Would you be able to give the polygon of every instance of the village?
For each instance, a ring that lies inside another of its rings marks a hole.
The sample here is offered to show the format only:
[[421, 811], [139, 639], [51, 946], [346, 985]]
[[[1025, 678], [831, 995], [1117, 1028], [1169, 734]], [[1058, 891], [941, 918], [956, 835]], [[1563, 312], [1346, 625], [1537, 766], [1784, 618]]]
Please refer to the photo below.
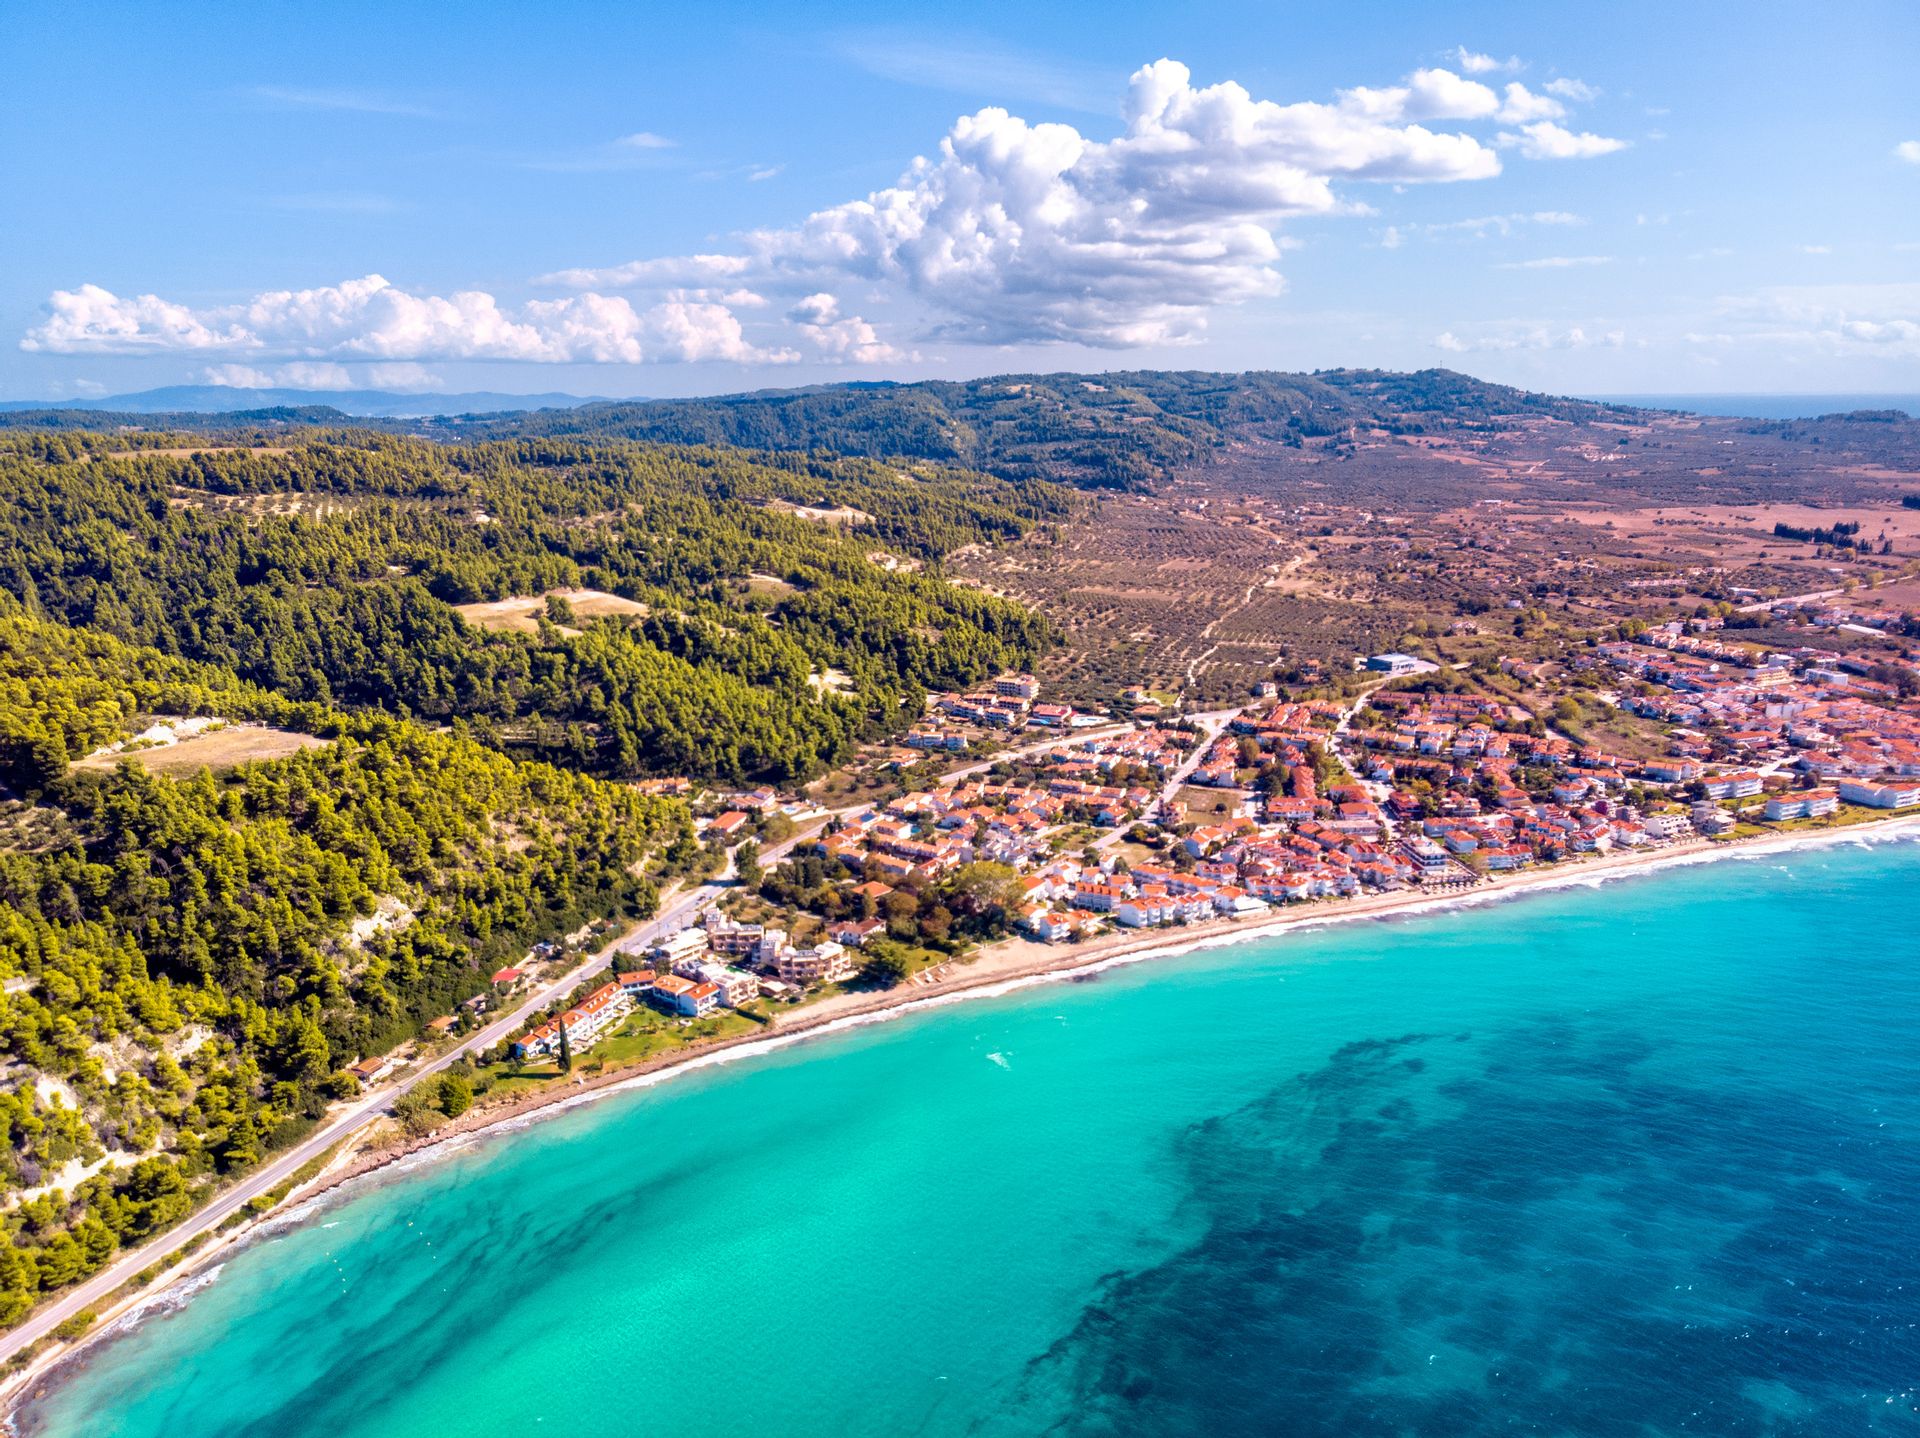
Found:
[[1353, 694], [1292, 698], [1263, 682], [1246, 705], [1198, 715], [1169, 709], [1139, 691], [1122, 695], [1118, 717], [1045, 702], [1031, 675], [1003, 675], [980, 692], [935, 695], [890, 762], [912, 778], [888, 798], [827, 812], [767, 790], [726, 797], [701, 822], [709, 843], [740, 844], [772, 815], [818, 821], [774, 868], [741, 876], [684, 923], [623, 954], [630, 963], [511, 1045], [515, 1063], [571, 1062], [636, 1014], [687, 1024], [732, 1010], [766, 1023], [775, 1009], [848, 987], [933, 982], [984, 944], [1017, 937], [1041, 945], [1077, 944], [1116, 933], [1259, 919], [1279, 909], [1393, 893], [1458, 894], [1521, 870], [1814, 823], [1852, 822], [1920, 808], [1920, 707], [1887, 667], [1920, 677], [1913, 653], [1858, 659], [1811, 647], [1777, 651], [1735, 642], [1695, 619], [1593, 642], [1553, 661], [1501, 659], [1500, 674], [1550, 694], [1561, 684], [1612, 684], [1605, 701], [1658, 727], [1664, 752], [1630, 758], [1558, 733], [1549, 714], [1396, 653], [1356, 662]]

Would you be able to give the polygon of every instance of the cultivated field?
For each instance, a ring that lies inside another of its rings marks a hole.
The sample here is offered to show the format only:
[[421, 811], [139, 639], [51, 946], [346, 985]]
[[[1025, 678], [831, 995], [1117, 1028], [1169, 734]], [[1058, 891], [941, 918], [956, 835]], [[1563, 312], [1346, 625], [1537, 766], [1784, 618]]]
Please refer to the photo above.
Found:
[[[1920, 492], [1920, 449], [1910, 427], [1850, 419], [1782, 424], [1650, 415], [1628, 421], [1579, 424], [1540, 417], [1421, 435], [1355, 431], [1307, 442], [1245, 438], [1148, 494], [1092, 498], [1073, 522], [999, 551], [964, 551], [948, 561], [959, 578], [1037, 605], [1060, 625], [1068, 642], [1041, 665], [1041, 677], [1064, 698], [1099, 699], [1128, 684], [1181, 690], [1195, 703], [1219, 700], [1274, 672], [1312, 662], [1339, 673], [1360, 653], [1407, 646], [1446, 661], [1522, 653], [1569, 633], [1717, 601], [1896, 583], [1920, 563], [1920, 511], [1902, 508], [1901, 497]], [[1871, 554], [1776, 537], [1775, 523], [1811, 530], [1858, 522]]]

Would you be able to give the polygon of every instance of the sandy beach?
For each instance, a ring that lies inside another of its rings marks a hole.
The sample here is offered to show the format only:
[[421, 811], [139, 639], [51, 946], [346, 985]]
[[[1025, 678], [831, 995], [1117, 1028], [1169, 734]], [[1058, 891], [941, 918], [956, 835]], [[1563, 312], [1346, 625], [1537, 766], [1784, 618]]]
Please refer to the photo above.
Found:
[[275, 1210], [219, 1236], [148, 1285], [101, 1311], [92, 1330], [71, 1347], [42, 1356], [0, 1388], [10, 1404], [96, 1340], [150, 1314], [177, 1306], [215, 1275], [218, 1263], [240, 1244], [311, 1217], [318, 1203], [376, 1175], [401, 1171], [613, 1093], [644, 1087], [699, 1068], [735, 1061], [860, 1025], [886, 1021], [919, 1009], [1011, 992], [1022, 987], [1077, 977], [1117, 966], [1280, 935], [1293, 930], [1498, 902], [1559, 888], [1589, 886], [1678, 866], [1763, 857], [1816, 847], [1920, 839], [1920, 814], [1839, 828], [1767, 835], [1736, 841], [1691, 840], [1655, 850], [1602, 856], [1482, 882], [1471, 889], [1440, 894], [1402, 891], [1299, 905], [1261, 917], [1112, 934], [1069, 945], [1013, 938], [990, 945], [934, 982], [907, 982], [886, 991], [841, 993], [783, 1014], [771, 1030], [693, 1045], [636, 1065], [563, 1082], [507, 1102], [477, 1108], [426, 1136], [403, 1144], [338, 1153], [326, 1170], [291, 1193]]

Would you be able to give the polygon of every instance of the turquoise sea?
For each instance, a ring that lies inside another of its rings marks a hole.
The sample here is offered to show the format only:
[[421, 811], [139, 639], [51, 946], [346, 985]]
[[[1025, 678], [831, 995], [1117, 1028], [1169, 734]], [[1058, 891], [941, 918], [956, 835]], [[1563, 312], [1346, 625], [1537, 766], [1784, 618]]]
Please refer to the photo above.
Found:
[[1353, 923], [1133, 966], [853, 1030], [598, 1102], [358, 1191], [234, 1257], [193, 1301], [112, 1342], [25, 1416], [27, 1432], [68, 1438], [479, 1438], [483, 1435], [1426, 1435], [1909, 1434], [1920, 1422], [1920, 846], [1885, 843], [1746, 858], [1398, 921]]

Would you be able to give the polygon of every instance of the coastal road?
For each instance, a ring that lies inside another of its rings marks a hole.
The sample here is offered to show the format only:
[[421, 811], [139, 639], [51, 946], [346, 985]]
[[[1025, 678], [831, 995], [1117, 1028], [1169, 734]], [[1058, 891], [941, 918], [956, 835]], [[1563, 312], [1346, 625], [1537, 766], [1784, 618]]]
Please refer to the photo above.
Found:
[[[94, 1308], [142, 1270], [162, 1260], [196, 1237], [210, 1233], [256, 1198], [278, 1187], [327, 1149], [378, 1119], [405, 1093], [468, 1056], [498, 1044], [522, 1030], [531, 1018], [613, 963], [620, 952], [642, 947], [661, 934], [683, 926], [732, 887], [736, 852], [730, 849], [723, 872], [682, 893], [670, 891], [658, 914], [634, 926], [562, 974], [536, 987], [511, 1009], [447, 1051], [409, 1068], [402, 1078], [362, 1094], [329, 1116], [304, 1140], [219, 1193], [181, 1225], [124, 1254], [100, 1272], [57, 1297], [0, 1337], [0, 1362], [47, 1335], [66, 1320]], [[1124, 731], [1130, 724], [1071, 732], [953, 770], [943, 778], [956, 779], [983, 772], [1002, 760], [1046, 752], [1097, 735]], [[762, 850], [759, 862], [770, 867], [842, 814], [869, 807], [865, 802], [818, 814], [785, 839]]]
[[[304, 1140], [224, 1190], [177, 1227], [125, 1254], [89, 1279], [71, 1288], [0, 1337], [0, 1362], [47, 1335], [66, 1320], [95, 1307], [134, 1276], [198, 1236], [209, 1233], [256, 1198], [278, 1187], [328, 1148], [381, 1117], [401, 1095], [469, 1055], [495, 1045], [521, 1030], [533, 1016], [609, 966], [619, 951], [644, 944], [662, 932], [680, 926], [730, 887], [734, 856], [731, 851], [722, 874], [670, 899], [655, 916], [633, 927], [561, 975], [535, 988], [515, 1007], [446, 1052], [413, 1067], [400, 1080], [366, 1092], [330, 1116]], [[762, 853], [762, 862], [776, 862], [796, 845], [814, 836], [833, 816], [825, 814]]]

